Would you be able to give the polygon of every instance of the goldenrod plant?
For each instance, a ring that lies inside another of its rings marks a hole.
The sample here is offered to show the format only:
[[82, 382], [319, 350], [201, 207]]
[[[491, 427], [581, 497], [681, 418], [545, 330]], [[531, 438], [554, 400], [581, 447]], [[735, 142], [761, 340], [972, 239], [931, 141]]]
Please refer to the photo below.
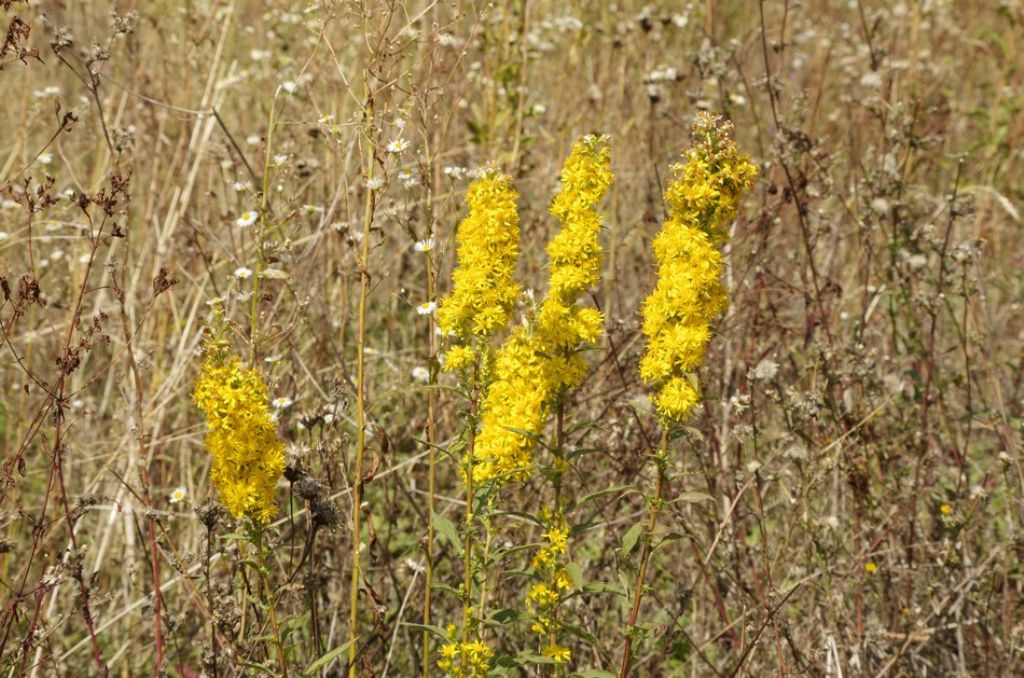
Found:
[[[519, 252], [519, 218], [516, 204], [518, 196], [509, 177], [493, 168], [485, 168], [469, 188], [466, 197], [468, 213], [457, 227], [458, 265], [452, 275], [452, 291], [437, 308], [439, 329], [459, 342], [446, 350], [444, 368], [458, 373], [470, 407], [466, 420], [466, 441], [460, 467], [465, 484], [465, 514], [463, 526], [463, 582], [459, 593], [462, 603], [460, 640], [447, 642], [442, 648], [438, 666], [447, 670], [457, 670], [460, 676], [479, 675], [491, 654], [483, 651], [477, 631], [480, 610], [474, 610], [474, 581], [477, 564], [474, 554], [478, 505], [483, 506], [476, 493], [477, 467], [477, 431], [480, 402], [491, 381], [493, 348], [489, 340], [507, 326], [521, 290], [513, 275]], [[453, 664], [450, 655], [457, 648], [459, 660]]]
[[530, 473], [536, 438], [565, 391], [580, 384], [586, 373], [586, 363], [580, 350], [584, 343], [597, 341], [603, 330], [603, 318], [597, 309], [579, 306], [580, 296], [599, 281], [603, 251], [600, 242], [601, 219], [595, 208], [611, 183], [609, 149], [605, 138], [590, 136], [577, 141], [561, 173], [562, 186], [550, 210], [564, 225], [548, 246], [549, 264], [549, 288], [534, 318], [516, 330], [496, 354], [492, 378], [482, 405], [481, 428], [476, 447], [475, 480], [480, 481], [522, 479]]
[[673, 177], [664, 194], [667, 217], [653, 245], [658, 275], [656, 286], [641, 308], [647, 347], [639, 366], [642, 379], [657, 392], [653, 399], [662, 429], [660, 448], [652, 451], [657, 477], [654, 492], [648, 499], [649, 511], [626, 631], [626, 640], [619, 671], [622, 678], [628, 675], [658, 515], [663, 508], [663, 495], [668, 464], [668, 445], [674, 428], [683, 422], [702, 399], [696, 371], [701, 366], [712, 331], [711, 323], [728, 307], [728, 295], [722, 280], [723, 256], [718, 248], [726, 240], [728, 227], [736, 215], [739, 202], [756, 177], [757, 169], [731, 138], [732, 125], [716, 115], [701, 112], [692, 128], [693, 145], [684, 153], [684, 161], [672, 167]]
[[210, 476], [224, 506], [233, 517], [244, 522], [257, 559], [256, 573], [260, 582], [260, 596], [269, 616], [273, 642], [282, 675], [288, 675], [288, 666], [275, 609], [276, 603], [266, 563], [267, 554], [263, 538], [263, 529], [278, 513], [277, 485], [285, 469], [284, 444], [278, 437], [270, 406], [267, 387], [261, 375], [254, 368], [244, 366], [225, 341], [212, 339], [207, 343], [204, 361], [194, 388], [193, 400], [207, 418], [206, 448], [212, 457]]
[[270, 522], [278, 513], [277, 484], [285, 469], [284, 443], [277, 436], [276, 424], [272, 418], [267, 386], [258, 371], [244, 365], [223, 341], [211, 341], [207, 345], [201, 370], [194, 389], [193, 401], [203, 412], [207, 421], [206, 447], [212, 458], [210, 477], [225, 508], [237, 519], [247, 519], [262, 526]]

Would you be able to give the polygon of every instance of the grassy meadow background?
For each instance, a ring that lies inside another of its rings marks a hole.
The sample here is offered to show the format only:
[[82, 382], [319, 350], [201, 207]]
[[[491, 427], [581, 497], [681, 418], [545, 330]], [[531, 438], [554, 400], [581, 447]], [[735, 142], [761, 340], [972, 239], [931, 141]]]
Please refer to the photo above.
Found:
[[[416, 307], [428, 299], [427, 259], [414, 244], [433, 236], [437, 297], [448, 292], [465, 192], [477, 169], [489, 162], [511, 174], [521, 195], [521, 284], [543, 294], [547, 243], [559, 226], [548, 212], [562, 162], [578, 134], [610, 134], [614, 183], [603, 204], [605, 261], [602, 283], [586, 301], [605, 313], [607, 335], [587, 356], [591, 372], [567, 403], [571, 462], [564, 479], [576, 589], [563, 606], [570, 663], [544, 662], [523, 604], [529, 555], [543, 532], [529, 517], [552, 505], [552, 487], [542, 473], [503, 488], [493, 522], [494, 548], [505, 555], [490, 575], [485, 639], [495, 652], [494, 675], [617, 675], [654, 470], [648, 452], [660, 434], [636, 366], [644, 347], [638, 308], [656, 281], [650, 246], [664, 216], [662, 194], [698, 111], [714, 111], [735, 122], [735, 140], [760, 169], [725, 246], [730, 309], [718, 321], [701, 376], [706, 400], [671, 447], [668, 481], [641, 611], [632, 675], [1018, 675], [1024, 670], [1022, 390], [1024, 363], [1024, 4], [1017, 0], [613, 2], [371, 0], [344, 2], [2, 0], [0, 9], [0, 235], [0, 671], [5, 675], [277, 675], [281, 669], [266, 627], [273, 610], [293, 675], [346, 674], [360, 278], [368, 177], [373, 176], [365, 324], [366, 453], [363, 490], [357, 676], [420, 676], [427, 521], [427, 374], [438, 374], [436, 434], [442, 449], [457, 440], [465, 407], [432, 356], [443, 343]], [[204, 336], [221, 307], [228, 341], [245, 356], [256, 326], [256, 362], [275, 400], [290, 470], [279, 484], [279, 514], [267, 531], [270, 611], [209, 480], [204, 421], [191, 399]], [[432, 625], [460, 623], [463, 568], [457, 534], [441, 528], [434, 547]], [[457, 462], [438, 452], [436, 513], [457, 526], [465, 509]], [[300, 467], [320, 497], [315, 517], [293, 481]], [[264, 205], [265, 227], [243, 226]]]

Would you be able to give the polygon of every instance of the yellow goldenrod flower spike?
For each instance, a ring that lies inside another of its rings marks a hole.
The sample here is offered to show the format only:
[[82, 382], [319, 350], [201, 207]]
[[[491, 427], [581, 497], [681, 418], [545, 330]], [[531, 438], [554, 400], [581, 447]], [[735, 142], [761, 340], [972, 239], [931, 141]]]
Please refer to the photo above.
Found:
[[[469, 213], [458, 226], [458, 266], [453, 274], [453, 290], [451, 295], [442, 301], [437, 316], [441, 329], [464, 340], [473, 337], [485, 339], [507, 326], [520, 292], [519, 286], [514, 279], [514, 271], [519, 251], [519, 221], [516, 205], [518, 196], [508, 176], [494, 170], [487, 170], [469, 188], [466, 199]], [[449, 355], [444, 368], [452, 370], [466, 366], [455, 356]]]
[[523, 478], [529, 470], [535, 441], [529, 434], [540, 434], [554, 402], [565, 390], [579, 385], [585, 377], [586, 365], [578, 350], [581, 343], [597, 341], [603, 331], [603, 318], [596, 309], [578, 307], [579, 297], [599, 281], [603, 253], [600, 243], [601, 218], [596, 207], [611, 184], [610, 153], [606, 138], [589, 136], [577, 141], [561, 172], [562, 186], [550, 210], [562, 223], [562, 230], [549, 242], [550, 272], [549, 289], [531, 326], [519, 328], [496, 353], [491, 375], [492, 379], [482, 406], [482, 423], [475, 449], [474, 479], [478, 482]]
[[271, 416], [267, 387], [257, 371], [243, 366], [237, 356], [232, 354], [222, 342], [210, 342], [194, 391], [193, 401], [206, 415], [208, 426], [206, 446], [213, 459], [211, 478], [223, 503], [235, 518], [247, 517], [261, 525], [270, 522], [277, 513], [276, 485], [285, 468], [284, 445], [277, 437], [275, 424]]
[[684, 155], [685, 162], [673, 167], [674, 177], [664, 195], [668, 214], [662, 230], [653, 243], [654, 254], [658, 264], [658, 281], [655, 289], [642, 306], [643, 330], [648, 339], [647, 350], [639, 365], [642, 380], [658, 390], [654, 400], [658, 412], [667, 422], [678, 422], [687, 416], [700, 400], [700, 392], [693, 372], [701, 365], [710, 336], [710, 324], [728, 305], [726, 290], [720, 279], [723, 263], [722, 255], [715, 247], [727, 238], [726, 228], [735, 217], [741, 197], [753, 182], [757, 169], [740, 151], [730, 136], [732, 125], [711, 114], [701, 113], [693, 127], [694, 144]]

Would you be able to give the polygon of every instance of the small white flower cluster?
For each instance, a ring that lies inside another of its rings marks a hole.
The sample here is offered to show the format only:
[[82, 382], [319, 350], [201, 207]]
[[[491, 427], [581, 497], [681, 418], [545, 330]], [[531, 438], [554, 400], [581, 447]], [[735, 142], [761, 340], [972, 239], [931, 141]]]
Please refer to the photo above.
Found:
[[447, 176], [454, 180], [461, 180], [467, 178], [476, 178], [480, 176], [481, 172], [479, 169], [470, 169], [460, 166], [449, 165], [443, 168], [443, 173]]
[[400, 170], [397, 175], [398, 178], [402, 183], [405, 188], [414, 188], [420, 184], [419, 178], [409, 170]]
[[33, 93], [33, 97], [38, 99], [47, 98], [51, 98], [57, 96], [61, 93], [60, 87], [51, 85], [39, 90], [35, 90]]
[[651, 71], [646, 78], [646, 82], [650, 83], [659, 82], [673, 82], [679, 79], [680, 75], [678, 69], [664, 65]]

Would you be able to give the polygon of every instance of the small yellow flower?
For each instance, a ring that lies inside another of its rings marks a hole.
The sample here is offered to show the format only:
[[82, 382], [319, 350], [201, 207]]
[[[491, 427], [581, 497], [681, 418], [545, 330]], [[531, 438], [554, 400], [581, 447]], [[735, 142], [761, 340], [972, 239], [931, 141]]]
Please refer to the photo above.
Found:
[[542, 649], [542, 655], [544, 656], [553, 658], [557, 663], [561, 663], [568, 662], [571, 658], [571, 652], [569, 648], [557, 645], [558, 644], [551, 644]]
[[878, 567], [876, 563], [872, 561], [867, 561], [864, 566], [865, 571], [869, 574], [873, 574], [877, 571]]
[[940, 507], [940, 511], [942, 514], [947, 516], [951, 514], [953, 510], [949, 504], [944, 503]]

